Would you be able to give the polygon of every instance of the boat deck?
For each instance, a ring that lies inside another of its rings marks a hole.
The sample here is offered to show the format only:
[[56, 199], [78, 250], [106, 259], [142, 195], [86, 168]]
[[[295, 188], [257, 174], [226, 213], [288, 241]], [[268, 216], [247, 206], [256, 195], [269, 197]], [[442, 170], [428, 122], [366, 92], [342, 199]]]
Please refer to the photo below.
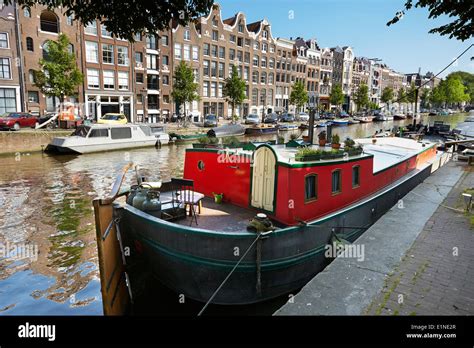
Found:
[[[193, 220], [192, 227], [209, 230], [213, 230], [223, 232], [247, 232], [246, 229], [251, 219], [255, 217], [258, 212], [227, 203], [217, 204], [212, 198], [205, 197], [202, 201], [202, 207], [201, 212], [199, 215], [197, 206], [194, 208], [196, 209], [198, 226]], [[173, 222], [184, 226], [190, 226], [191, 220], [191, 216], [185, 216], [187, 217]], [[162, 199], [166, 199], [168, 192], [162, 193]]]

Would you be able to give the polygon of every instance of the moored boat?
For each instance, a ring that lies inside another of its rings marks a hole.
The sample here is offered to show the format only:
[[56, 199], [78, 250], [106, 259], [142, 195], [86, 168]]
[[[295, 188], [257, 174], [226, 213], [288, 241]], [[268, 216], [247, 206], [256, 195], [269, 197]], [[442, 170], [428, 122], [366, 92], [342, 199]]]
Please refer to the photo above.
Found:
[[374, 117], [370, 116], [357, 116], [353, 118], [357, 120], [361, 123], [369, 123], [373, 122]]
[[335, 126], [345, 126], [349, 124], [349, 121], [346, 119], [335, 119], [331, 121], [332, 125]]
[[394, 120], [403, 120], [407, 119], [407, 116], [404, 114], [398, 113], [393, 116], [394, 118]]
[[299, 127], [297, 125], [289, 124], [283, 124], [279, 125], [279, 131], [293, 131], [298, 129]]
[[97, 152], [118, 150], [145, 147], [157, 146], [168, 144], [169, 140], [169, 135], [165, 133], [164, 125], [161, 129], [153, 128], [146, 124], [129, 124], [117, 125], [96, 124], [92, 125], [79, 125], [71, 136], [53, 138], [52, 142], [46, 147], [45, 152], [52, 153], [68, 153], [81, 154]]
[[[207, 302], [229, 275], [227, 282], [216, 294], [212, 302], [218, 304], [248, 304], [262, 301], [292, 292], [302, 287], [328, 264], [324, 248], [338, 237], [353, 242], [372, 224], [412, 189], [429, 176], [441, 160], [437, 155], [436, 144], [405, 139], [388, 137], [379, 139], [360, 139], [355, 142], [362, 147], [340, 153], [319, 151], [314, 146], [314, 154], [301, 154], [298, 149], [285, 146], [262, 144], [252, 151], [236, 149], [226, 151], [207, 149], [186, 149], [184, 176], [195, 192], [203, 195], [201, 210], [192, 226], [193, 220], [185, 214], [175, 215], [176, 208], [180, 208], [180, 200], [175, 207], [170, 203], [180, 190], [167, 190], [162, 185], [160, 214], [152, 215], [126, 203], [113, 205], [114, 217], [126, 247], [134, 247], [133, 254], [146, 261], [147, 269], [161, 282], [178, 293], [201, 302]], [[216, 202], [215, 193], [224, 201]]]
[[274, 134], [278, 132], [279, 126], [277, 125], [270, 125], [260, 124], [262, 125], [257, 125], [250, 127], [245, 130], [245, 134], [248, 135], [255, 135], [270, 134]]

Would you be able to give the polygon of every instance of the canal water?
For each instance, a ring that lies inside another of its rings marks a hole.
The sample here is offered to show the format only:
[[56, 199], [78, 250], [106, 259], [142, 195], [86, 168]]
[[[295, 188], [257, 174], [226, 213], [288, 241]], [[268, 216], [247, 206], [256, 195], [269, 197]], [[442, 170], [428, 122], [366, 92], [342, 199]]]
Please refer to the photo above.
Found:
[[[160, 149], [152, 148], [74, 156], [54, 157], [39, 153], [5, 157], [0, 157], [0, 315], [102, 315], [102, 308], [93, 212], [91, 202], [94, 197], [106, 195], [110, 191], [116, 175], [126, 163], [132, 161], [140, 166], [144, 174], [153, 181], [164, 180], [182, 176], [186, 146], [169, 145]], [[179, 315], [196, 315], [203, 305], [190, 301], [181, 303], [177, 294], [158, 286], [151, 295], [157, 301], [152, 305], [142, 304], [144, 314]], [[367, 137], [382, 129], [386, 130], [412, 122], [412, 120], [355, 125], [333, 128], [333, 133], [339, 134], [342, 139]], [[208, 314], [253, 314], [270, 315], [286, 301], [286, 297], [258, 305], [243, 307], [210, 307]], [[426, 123], [441, 120], [454, 126], [465, 119], [466, 114], [449, 116], [425, 117], [421, 122]], [[275, 140], [275, 134], [254, 140]], [[133, 173], [127, 179], [127, 185], [133, 182]]]

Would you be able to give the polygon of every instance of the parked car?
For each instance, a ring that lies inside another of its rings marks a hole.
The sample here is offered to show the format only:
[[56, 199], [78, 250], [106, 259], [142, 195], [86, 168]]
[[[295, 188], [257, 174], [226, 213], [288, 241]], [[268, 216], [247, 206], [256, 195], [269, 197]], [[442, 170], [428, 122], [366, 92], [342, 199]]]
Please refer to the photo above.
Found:
[[307, 113], [301, 112], [300, 112], [297, 117], [299, 121], [304, 122], [308, 122], [310, 118], [310, 117]]
[[129, 122], [124, 114], [114, 113], [107, 113], [99, 119], [97, 123], [100, 124], [126, 124]]
[[245, 122], [245, 124], [256, 125], [260, 124], [261, 121], [259, 115], [255, 114], [250, 114], [246, 117]]
[[264, 119], [264, 123], [267, 124], [274, 124], [278, 123], [278, 115], [275, 113], [270, 113], [272, 114], [267, 114]]
[[281, 115], [280, 120], [279, 118], [280, 122], [294, 122], [295, 120], [295, 115], [293, 114], [288, 113], [286, 114]]
[[21, 127], [28, 127], [35, 128], [39, 123], [39, 118], [32, 115], [28, 113], [16, 112], [3, 113], [0, 117], [0, 129], [5, 130], [20, 130]]
[[340, 117], [342, 118], [346, 118], [351, 116], [344, 110], [340, 112]]
[[217, 116], [215, 115], [209, 114], [205, 116], [204, 121], [204, 127], [217, 127], [218, 123]]

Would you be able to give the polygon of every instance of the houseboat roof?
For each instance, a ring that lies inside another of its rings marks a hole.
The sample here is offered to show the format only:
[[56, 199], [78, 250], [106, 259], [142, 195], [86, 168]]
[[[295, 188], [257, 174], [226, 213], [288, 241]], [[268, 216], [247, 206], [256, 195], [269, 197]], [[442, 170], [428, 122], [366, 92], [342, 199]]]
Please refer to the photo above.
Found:
[[[373, 158], [373, 169], [374, 173], [382, 171], [421, 153], [436, 144], [427, 141], [421, 142], [409, 139], [394, 137], [386, 137], [384, 138], [377, 138], [375, 145], [372, 138], [355, 139], [355, 143], [363, 146], [363, 154], [352, 155], [348, 158], [327, 159], [304, 162], [296, 161], [295, 157], [299, 149], [292, 147], [287, 147], [284, 145], [275, 145], [263, 144], [272, 148], [275, 152], [278, 163], [292, 167], [325, 165], [349, 160], [353, 161], [358, 159]], [[238, 153], [250, 156], [252, 156], [253, 151], [238, 150]], [[318, 145], [313, 145], [313, 149], [320, 149]], [[326, 148], [328, 152], [331, 149]]]

